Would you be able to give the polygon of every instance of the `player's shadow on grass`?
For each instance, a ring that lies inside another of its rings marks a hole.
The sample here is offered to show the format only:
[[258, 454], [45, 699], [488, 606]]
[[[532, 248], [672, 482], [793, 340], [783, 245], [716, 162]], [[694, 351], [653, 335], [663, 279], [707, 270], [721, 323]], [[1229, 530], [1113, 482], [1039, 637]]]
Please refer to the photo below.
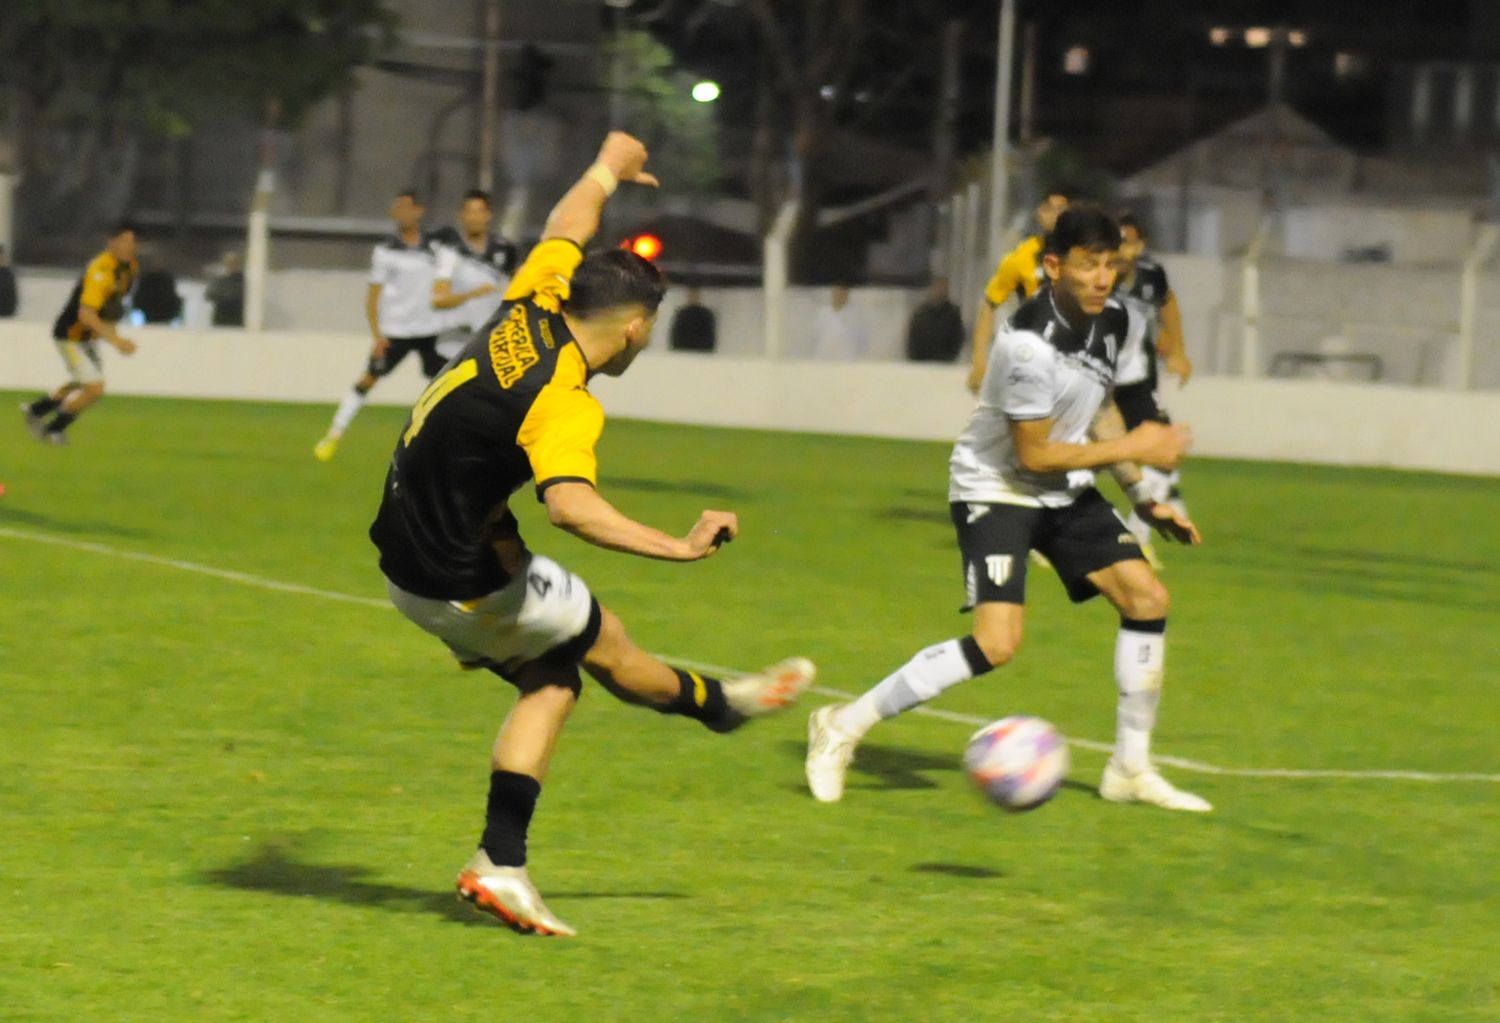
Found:
[[676, 481], [641, 478], [608, 476], [601, 484], [610, 490], [622, 490], [649, 493], [667, 493], [706, 497], [742, 502], [747, 496], [744, 491], [717, 483], [691, 480]]
[[[849, 770], [849, 788], [893, 790], [915, 790], [936, 788], [939, 784], [924, 775], [936, 771], [952, 772], [962, 769], [956, 757], [937, 755], [896, 747], [862, 743]], [[802, 742], [786, 742], [784, 747], [801, 761], [806, 755], [806, 744]], [[798, 791], [804, 791], [806, 786], [797, 786]]]
[[[453, 890], [413, 888], [371, 880], [372, 868], [354, 864], [317, 864], [299, 861], [284, 846], [272, 845], [263, 846], [252, 859], [239, 864], [205, 871], [201, 876], [204, 881], [224, 887], [287, 896], [318, 899], [396, 912], [434, 914], [465, 925], [494, 925], [492, 921], [458, 899]], [[680, 899], [689, 897], [681, 892], [645, 891], [629, 892], [548, 890], [547, 898], [560, 904], [570, 899]]]
[[916, 864], [909, 869], [913, 872], [920, 873], [939, 874], [952, 877], [968, 879], [999, 879], [1005, 876], [1002, 872], [986, 867], [961, 864], [928, 862]]
[[0, 525], [26, 525], [57, 532], [79, 535], [105, 536], [138, 539], [154, 535], [146, 531], [123, 526], [118, 523], [100, 520], [72, 520], [59, 518], [40, 513], [0, 506]]
[[936, 525], [951, 529], [952, 525], [951, 514], [947, 508], [939, 506], [929, 508], [921, 507], [894, 506], [882, 508], [876, 513], [876, 517], [890, 521], [913, 522]]

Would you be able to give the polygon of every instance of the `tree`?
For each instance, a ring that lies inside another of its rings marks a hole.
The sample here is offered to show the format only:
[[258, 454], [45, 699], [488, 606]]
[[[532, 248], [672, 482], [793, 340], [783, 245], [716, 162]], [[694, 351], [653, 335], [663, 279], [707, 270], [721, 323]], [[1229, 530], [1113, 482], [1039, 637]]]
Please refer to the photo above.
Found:
[[[694, 101], [690, 93], [696, 78], [679, 68], [671, 51], [647, 32], [627, 31], [616, 34], [607, 45], [606, 59], [601, 65], [602, 87], [609, 92], [618, 87], [627, 116], [622, 125], [643, 140], [651, 150], [651, 162], [661, 178], [676, 188], [696, 193], [711, 189], [721, 178], [716, 125], [712, 105]], [[613, 78], [617, 60], [622, 74], [617, 84]]]
[[275, 117], [293, 123], [317, 101], [351, 87], [354, 68], [390, 42], [395, 19], [377, 0], [70, 0], [5, 0], [5, 15], [0, 20], [0, 102], [7, 108], [0, 122], [0, 135], [8, 135], [14, 168], [22, 175], [23, 202], [19, 204], [28, 225], [75, 231], [117, 215], [129, 198], [133, 164], [143, 135], [185, 137], [208, 119], [234, 113], [260, 120]]

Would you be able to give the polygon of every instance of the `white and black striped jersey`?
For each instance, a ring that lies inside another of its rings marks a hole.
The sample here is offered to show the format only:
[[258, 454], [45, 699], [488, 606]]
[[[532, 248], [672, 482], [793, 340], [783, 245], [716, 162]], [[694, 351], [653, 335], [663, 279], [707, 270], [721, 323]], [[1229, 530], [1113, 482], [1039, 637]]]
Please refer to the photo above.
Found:
[[1154, 379], [1153, 369], [1156, 356], [1156, 341], [1161, 325], [1161, 309], [1165, 305], [1170, 289], [1164, 268], [1147, 254], [1137, 259], [1133, 274], [1128, 284], [1117, 288], [1116, 295], [1141, 322], [1141, 330], [1128, 338], [1119, 360], [1118, 384], [1123, 385], [1135, 384]]
[[432, 303], [438, 245], [435, 234], [423, 232], [417, 245], [407, 245], [398, 234], [389, 236], [374, 246], [369, 282], [381, 286], [377, 309], [377, 320], [381, 334], [388, 338], [400, 339], [436, 336], [443, 326], [442, 311], [435, 308]]
[[1052, 419], [1051, 440], [1073, 444], [1087, 444], [1091, 425], [1116, 382], [1118, 356], [1130, 330], [1132, 318], [1120, 301], [1112, 297], [1101, 314], [1092, 318], [1082, 333], [1070, 326], [1058, 310], [1051, 289], [1045, 289], [1018, 309], [997, 332], [978, 402], [950, 457], [949, 501], [1052, 507], [1068, 506], [1095, 481], [1092, 469], [1042, 474], [1029, 472], [1020, 465], [1010, 431], [1011, 421]]
[[482, 251], [471, 248], [458, 232], [451, 229], [440, 234], [435, 275], [437, 281], [448, 280], [454, 293], [471, 292], [485, 285], [494, 287], [492, 292], [473, 298], [454, 308], [445, 311], [444, 329], [462, 328], [471, 331], [482, 327], [497, 310], [517, 264], [517, 247], [508, 240], [489, 237]]

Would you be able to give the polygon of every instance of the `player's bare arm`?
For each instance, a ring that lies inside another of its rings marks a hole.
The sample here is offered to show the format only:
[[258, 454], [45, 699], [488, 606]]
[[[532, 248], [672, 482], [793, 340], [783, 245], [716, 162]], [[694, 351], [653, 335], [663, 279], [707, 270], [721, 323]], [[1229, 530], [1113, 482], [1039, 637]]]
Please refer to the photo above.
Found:
[[[1109, 468], [1118, 485], [1131, 501], [1138, 515], [1150, 526], [1163, 535], [1178, 542], [1193, 545], [1201, 542], [1201, 536], [1195, 524], [1185, 515], [1164, 501], [1165, 494], [1153, 491], [1149, 482], [1145, 478], [1138, 462], [1132, 460], [1113, 463]], [[1097, 442], [1112, 441], [1126, 436], [1123, 416], [1112, 399], [1100, 410], [1090, 429], [1090, 437]]]
[[1119, 462], [1139, 462], [1164, 468], [1174, 468], [1191, 445], [1191, 432], [1186, 426], [1146, 422], [1117, 438], [1076, 444], [1052, 440], [1053, 419], [1011, 420], [1010, 430], [1021, 466], [1029, 472], [1050, 473], [1106, 467]]
[[373, 357], [378, 359], [384, 355], [389, 346], [389, 342], [381, 332], [379, 325], [379, 301], [383, 286], [379, 284], [369, 284], [365, 304], [365, 311], [373, 342], [371, 353]]
[[587, 483], [556, 483], [544, 490], [544, 501], [552, 524], [590, 543], [603, 548], [655, 559], [683, 562], [700, 560], [715, 554], [724, 539], [734, 537], [738, 532], [737, 516], [732, 512], [705, 510], [685, 537], [678, 538], [636, 521], [621, 513]]
[[1161, 310], [1161, 329], [1156, 342], [1158, 353], [1165, 363], [1168, 371], [1179, 378], [1179, 386], [1186, 386], [1193, 372], [1193, 366], [1186, 353], [1183, 334], [1180, 308], [1174, 292], [1169, 290]]
[[995, 308], [986, 300], [981, 300], [976, 316], [972, 339], [971, 364], [967, 380], [968, 389], [973, 393], [977, 394], [982, 386], [988, 363], [989, 350], [994, 338], [994, 328]]
[[543, 231], [543, 239], [560, 238], [570, 240], [581, 246], [591, 239], [599, 227], [601, 212], [605, 201], [619, 182], [632, 182], [656, 188], [659, 184], [655, 177], [643, 169], [648, 156], [645, 146], [638, 140], [624, 132], [612, 131], [606, 138], [594, 163], [552, 209]]
[[471, 300], [492, 293], [497, 290], [493, 284], [485, 284], [465, 292], [454, 292], [451, 280], [444, 279], [434, 282], [432, 305], [439, 309], [450, 309], [458, 307]]
[[114, 325], [100, 316], [98, 310], [80, 302], [78, 309], [78, 320], [95, 336], [101, 337], [124, 355], [129, 355], [136, 351], [137, 347], [133, 341], [119, 334]]

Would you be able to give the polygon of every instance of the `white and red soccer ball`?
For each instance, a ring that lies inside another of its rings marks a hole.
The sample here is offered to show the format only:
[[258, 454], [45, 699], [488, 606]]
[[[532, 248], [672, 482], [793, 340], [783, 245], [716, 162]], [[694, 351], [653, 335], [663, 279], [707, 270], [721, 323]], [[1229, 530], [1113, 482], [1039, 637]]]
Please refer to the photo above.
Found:
[[1069, 755], [1066, 740], [1051, 723], [1035, 716], [1011, 716], [987, 725], [974, 734], [965, 751], [963, 763], [969, 777], [991, 801], [1010, 811], [1019, 812], [1036, 808], [1052, 798], [1060, 788], [1069, 768]]

